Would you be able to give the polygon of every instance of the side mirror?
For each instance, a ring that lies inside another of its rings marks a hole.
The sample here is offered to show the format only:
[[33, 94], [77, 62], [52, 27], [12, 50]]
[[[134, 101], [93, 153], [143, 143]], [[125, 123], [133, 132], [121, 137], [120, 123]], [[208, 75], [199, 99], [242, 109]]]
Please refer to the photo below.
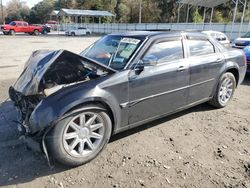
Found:
[[158, 60], [156, 56], [152, 55], [146, 55], [142, 60], [143, 64], [146, 66], [153, 66], [157, 64], [158, 62]]
[[142, 63], [138, 63], [140, 64], [137, 64], [134, 70], [136, 75], [139, 75], [144, 69], [144, 64]]

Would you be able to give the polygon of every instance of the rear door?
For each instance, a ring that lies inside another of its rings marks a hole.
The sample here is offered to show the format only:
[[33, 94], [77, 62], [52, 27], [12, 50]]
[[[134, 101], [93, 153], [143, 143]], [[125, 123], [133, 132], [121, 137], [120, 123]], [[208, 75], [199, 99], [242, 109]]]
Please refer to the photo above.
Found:
[[[132, 70], [129, 76], [129, 124], [131, 124], [145, 120], [154, 117], [162, 115], [166, 113], [171, 112], [181, 107], [186, 105], [188, 93], [187, 88], [189, 84], [189, 67], [188, 63], [184, 57], [184, 53], [182, 39], [180, 36], [179, 38], [163, 39], [154, 42], [146, 53], [141, 58], [140, 62], [145, 64], [144, 69], [139, 74]], [[152, 59], [156, 58], [158, 64], [152, 65], [147, 65], [147, 59]]]
[[206, 99], [211, 96], [214, 87], [217, 82], [218, 78], [220, 74], [220, 70], [224, 63], [224, 57], [212, 43], [205, 37], [187, 36], [187, 41], [186, 39], [187, 46], [189, 53], [189, 58], [188, 58], [190, 66], [190, 80], [189, 97], [188, 102], [189, 104]]

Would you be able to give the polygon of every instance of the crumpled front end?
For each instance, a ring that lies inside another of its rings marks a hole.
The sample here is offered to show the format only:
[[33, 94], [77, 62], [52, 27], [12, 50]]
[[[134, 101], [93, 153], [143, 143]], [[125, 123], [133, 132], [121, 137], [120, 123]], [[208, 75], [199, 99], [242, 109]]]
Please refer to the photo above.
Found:
[[[65, 88], [69, 87], [76, 84], [82, 84], [88, 82], [92, 80], [97, 79], [106, 75], [113, 71], [108, 68], [83, 57], [77, 54], [68, 51], [62, 50], [56, 51], [35, 51], [31, 56], [25, 66], [24, 70], [20, 76], [15, 84], [9, 88], [9, 93], [10, 99], [14, 102], [15, 106], [19, 109], [21, 116], [21, 122], [23, 130], [27, 133], [31, 132], [29, 128], [30, 118], [33, 111], [41, 104], [43, 100], [48, 98], [52, 95], [55, 95]], [[55, 103], [50, 105], [56, 105], [56, 100]], [[46, 111], [47, 109], [43, 109]]]

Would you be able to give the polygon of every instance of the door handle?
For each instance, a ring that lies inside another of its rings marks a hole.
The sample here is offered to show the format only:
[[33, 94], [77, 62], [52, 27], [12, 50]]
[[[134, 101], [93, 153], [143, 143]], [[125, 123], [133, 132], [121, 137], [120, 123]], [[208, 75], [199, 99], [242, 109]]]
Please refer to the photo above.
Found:
[[180, 66], [177, 70], [177, 72], [181, 72], [187, 69], [187, 66]]

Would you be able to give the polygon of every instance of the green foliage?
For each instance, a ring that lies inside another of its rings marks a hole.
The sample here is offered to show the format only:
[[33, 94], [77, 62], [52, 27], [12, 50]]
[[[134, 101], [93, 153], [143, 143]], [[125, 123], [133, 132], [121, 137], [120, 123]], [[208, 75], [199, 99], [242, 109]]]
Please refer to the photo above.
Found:
[[221, 11], [215, 11], [214, 17], [213, 18], [213, 22], [224, 23], [228, 22], [230, 20], [227, 20], [227, 19], [223, 17], [223, 15]]
[[116, 18], [118, 22], [123, 23], [128, 23], [130, 19], [129, 17], [130, 13], [130, 8], [124, 3], [119, 3], [117, 7], [117, 18]]
[[9, 1], [6, 7], [7, 16], [5, 17], [5, 21], [8, 23], [14, 20], [27, 20], [29, 15], [29, 11], [30, 11], [28, 6], [27, 6], [25, 2], [18, 0], [13, 0]]
[[[115, 21], [121, 23], [138, 23], [139, 19], [139, 6], [141, 1], [142, 9], [142, 22], [145, 23], [156, 22], [169, 23], [173, 23], [177, 22], [178, 12], [178, 4], [176, 0], [48, 0], [43, 0], [30, 9], [27, 6], [23, 0], [10, 0], [10, 1], [6, 8], [6, 15], [7, 13], [6, 21], [10, 21], [14, 19], [30, 21], [32, 23], [42, 23], [50, 18], [50, 13], [54, 10], [59, 10], [62, 8], [74, 9], [105, 10], [109, 11], [116, 15]], [[213, 22], [226, 23], [230, 22], [232, 20], [234, 8], [234, 4], [232, 1], [228, 1], [228, 2], [219, 6], [215, 7], [214, 11]], [[199, 7], [191, 7], [189, 15], [189, 22], [203, 23], [203, 8]], [[185, 4], [180, 10], [180, 22], [186, 22], [187, 8]], [[248, 2], [245, 17], [245, 21], [249, 21], [250, 17], [250, 2]], [[238, 13], [236, 17], [236, 22], [240, 21], [242, 14], [242, 5], [238, 7], [239, 9]], [[109, 17], [100, 18], [102, 23], [108, 23], [114, 21]], [[85, 19], [96, 23], [100, 19], [90, 17]], [[210, 17], [207, 10], [206, 21], [209, 20]], [[66, 22], [70, 22], [69, 18]]]
[[32, 23], [42, 23], [46, 22], [49, 18], [50, 13], [52, 12], [54, 8], [55, 2], [54, 0], [44, 0], [40, 2], [33, 7], [30, 12], [29, 21]]
[[203, 23], [203, 18], [199, 13], [198, 8], [196, 8], [196, 9], [193, 13], [193, 21], [196, 23]]

